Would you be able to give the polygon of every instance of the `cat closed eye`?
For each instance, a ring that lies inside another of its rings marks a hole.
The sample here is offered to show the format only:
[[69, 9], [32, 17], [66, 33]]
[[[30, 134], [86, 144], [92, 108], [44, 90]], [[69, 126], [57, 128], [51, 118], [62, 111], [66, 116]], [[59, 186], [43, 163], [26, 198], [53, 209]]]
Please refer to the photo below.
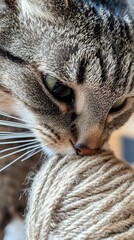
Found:
[[119, 111], [125, 106], [126, 100], [127, 99], [119, 99], [119, 100], [115, 102], [110, 110], [110, 113], [113, 113]]
[[44, 84], [53, 96], [59, 100], [67, 102], [71, 102], [73, 97], [73, 93], [72, 89], [62, 83], [56, 78], [52, 76], [49, 75], [45, 75], [47, 76], [43, 77], [43, 82]]

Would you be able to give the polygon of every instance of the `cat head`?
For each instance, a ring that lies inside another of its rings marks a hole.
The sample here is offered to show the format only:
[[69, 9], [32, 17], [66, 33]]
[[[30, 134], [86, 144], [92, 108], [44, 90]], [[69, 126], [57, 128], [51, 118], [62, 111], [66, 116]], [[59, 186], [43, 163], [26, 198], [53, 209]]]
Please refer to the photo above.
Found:
[[0, 82], [1, 88], [7, 91], [20, 104], [18, 111], [22, 108], [21, 115], [25, 119], [28, 115], [33, 123], [33, 130], [40, 141], [50, 149], [55, 152], [63, 154], [75, 153], [75, 151], [81, 154], [90, 154], [94, 153], [103, 146], [104, 142], [107, 141], [112, 132], [122, 126], [128, 119], [134, 110], [134, 34], [133, 17], [126, 2], [119, 6], [114, 6], [106, 1], [86, 1], [82, 0], [76, 1], [32, 0], [3, 0], [0, 4], [0, 50]]

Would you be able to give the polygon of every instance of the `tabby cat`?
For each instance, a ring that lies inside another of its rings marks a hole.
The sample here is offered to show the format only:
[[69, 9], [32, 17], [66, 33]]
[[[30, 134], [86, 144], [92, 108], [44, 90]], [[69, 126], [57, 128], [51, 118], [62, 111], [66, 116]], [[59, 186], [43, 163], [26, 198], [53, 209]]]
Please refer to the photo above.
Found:
[[28, 123], [30, 123], [30, 128], [44, 149], [47, 154], [69, 154], [92, 155], [102, 148], [109, 138], [112, 132], [120, 127], [127, 121], [134, 111], [134, 4], [134, 0], [43, 0], [0, 0], [0, 89], [3, 94], [5, 93], [12, 99], [8, 103], [8, 110], [12, 109], [14, 113]]
[[35, 0], [2, 0], [0, 4], [0, 71], [1, 76], [0, 83], [1, 87], [16, 99], [22, 107], [22, 117], [27, 116], [33, 124], [33, 130], [37, 138], [43, 143], [47, 143], [50, 150], [61, 154], [65, 154], [77, 152], [81, 154], [91, 154], [100, 149], [113, 130], [120, 127], [128, 120], [134, 109], [134, 35], [134, 24], [131, 11], [128, 10], [133, 7], [133, 1], [128, 2], [124, 1], [108, 0], [85, 0], [73, 1]]

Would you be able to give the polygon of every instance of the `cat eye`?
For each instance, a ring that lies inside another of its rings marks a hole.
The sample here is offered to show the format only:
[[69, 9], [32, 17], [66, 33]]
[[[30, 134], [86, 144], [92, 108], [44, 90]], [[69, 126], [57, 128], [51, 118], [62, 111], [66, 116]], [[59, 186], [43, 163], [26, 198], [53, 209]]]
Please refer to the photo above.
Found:
[[67, 102], [71, 102], [73, 97], [73, 93], [72, 89], [62, 83], [56, 78], [49, 75], [45, 75], [47, 76], [43, 77], [43, 82], [46, 86], [49, 91], [50, 91], [53, 96], [59, 100]]
[[122, 109], [124, 106], [126, 102], [126, 98], [125, 100], [123, 99], [119, 99], [119, 100], [115, 102], [110, 110], [111, 114], [112, 112], [116, 112]]

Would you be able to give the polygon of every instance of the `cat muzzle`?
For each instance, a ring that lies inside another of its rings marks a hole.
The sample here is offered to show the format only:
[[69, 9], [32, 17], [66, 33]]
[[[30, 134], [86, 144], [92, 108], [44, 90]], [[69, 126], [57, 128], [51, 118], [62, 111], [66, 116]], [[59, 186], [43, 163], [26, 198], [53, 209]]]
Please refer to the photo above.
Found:
[[90, 156], [96, 154], [98, 151], [98, 149], [90, 149], [85, 145], [81, 144], [78, 144], [74, 145], [74, 147], [76, 151], [77, 154], [81, 156], [89, 155]]

